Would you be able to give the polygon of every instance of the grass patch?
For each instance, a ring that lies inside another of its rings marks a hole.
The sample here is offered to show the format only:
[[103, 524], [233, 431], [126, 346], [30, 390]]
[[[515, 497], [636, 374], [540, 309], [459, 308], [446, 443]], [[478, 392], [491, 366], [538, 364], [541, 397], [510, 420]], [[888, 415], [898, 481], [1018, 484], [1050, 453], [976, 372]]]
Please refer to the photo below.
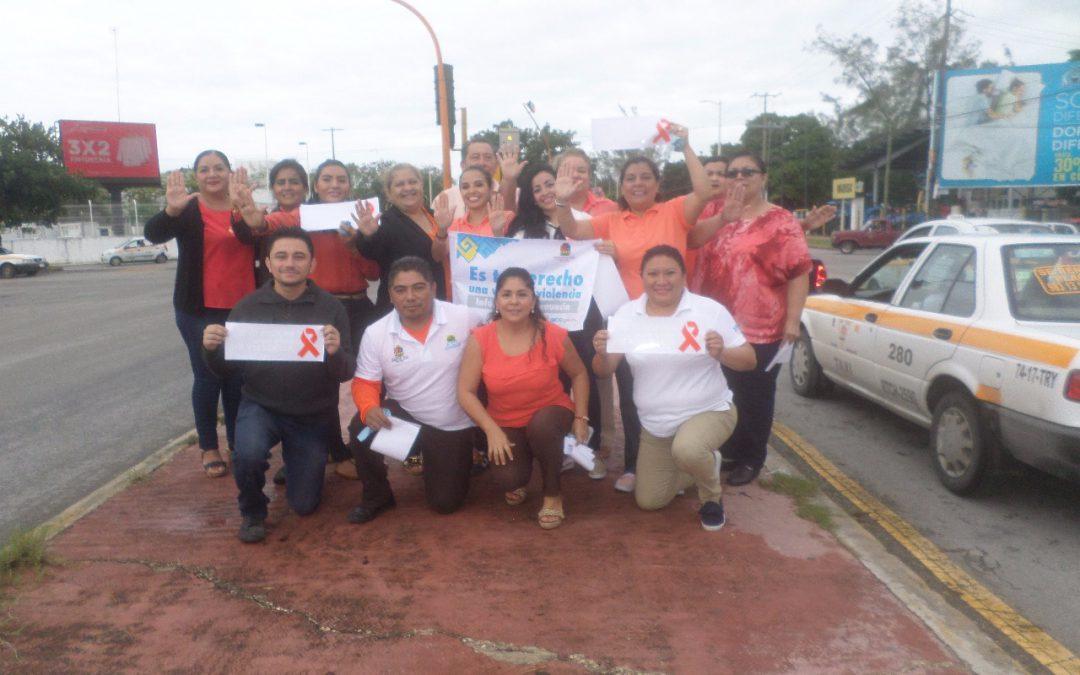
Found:
[[807, 235], [806, 239], [809, 247], [814, 248], [832, 249], [831, 239], [829, 236], [819, 235]]
[[0, 550], [0, 586], [6, 586], [15, 580], [21, 572], [30, 570], [39, 571], [50, 561], [47, 550], [47, 533], [45, 528], [39, 527], [31, 530], [15, 530]]
[[835, 526], [828, 508], [813, 501], [818, 493], [818, 487], [812, 480], [780, 472], [776, 472], [766, 479], [760, 480], [759, 484], [766, 489], [781, 494], [787, 495], [793, 498], [796, 504], [796, 516], [815, 523], [829, 531], [833, 531]]
[[198, 441], [198, 437], [197, 433], [192, 433], [183, 438], [183, 443], [190, 445], [195, 445]]

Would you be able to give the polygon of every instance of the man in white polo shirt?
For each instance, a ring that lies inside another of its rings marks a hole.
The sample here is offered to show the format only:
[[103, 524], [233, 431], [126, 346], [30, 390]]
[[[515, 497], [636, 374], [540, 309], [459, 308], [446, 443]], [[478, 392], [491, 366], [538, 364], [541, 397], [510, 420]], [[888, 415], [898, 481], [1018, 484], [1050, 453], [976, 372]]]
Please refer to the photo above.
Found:
[[[395, 310], [367, 328], [362, 339], [352, 391], [359, 412], [350, 424], [350, 443], [363, 489], [362, 502], [347, 516], [351, 523], [366, 523], [395, 504], [383, 456], [370, 448], [373, 434], [401, 419], [422, 425], [412, 450], [421, 452], [427, 504], [438, 513], [451, 513], [460, 507], [468, 493], [475, 430], [473, 422], [457, 403], [456, 390], [459, 366], [470, 331], [482, 322], [481, 314], [466, 307], [436, 300], [434, 278], [430, 264], [418, 257], [408, 256], [393, 262], [388, 273], [389, 296]], [[363, 426], [372, 430], [362, 434]]]

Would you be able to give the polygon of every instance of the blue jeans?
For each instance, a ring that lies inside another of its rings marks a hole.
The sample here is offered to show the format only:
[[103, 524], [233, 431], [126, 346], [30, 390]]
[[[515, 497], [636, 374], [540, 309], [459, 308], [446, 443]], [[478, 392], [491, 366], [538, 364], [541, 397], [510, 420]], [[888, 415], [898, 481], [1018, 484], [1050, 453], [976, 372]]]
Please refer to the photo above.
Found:
[[286, 499], [291, 508], [299, 515], [309, 515], [319, 506], [327, 458], [327, 441], [330, 426], [336, 417], [336, 409], [312, 415], [295, 416], [276, 413], [244, 397], [241, 401], [237, 420], [236, 447], [233, 456], [233, 474], [239, 492], [238, 501], [241, 514], [246, 517], [265, 518], [269, 500], [263, 492], [271, 448], [280, 442], [288, 479], [286, 486]]
[[230, 449], [235, 448], [235, 431], [237, 412], [241, 396], [242, 378], [239, 372], [223, 380], [214, 375], [205, 364], [201, 352], [202, 337], [206, 326], [215, 323], [224, 325], [230, 310], [220, 309], [207, 309], [202, 316], [189, 314], [179, 310], [175, 311], [176, 324], [186, 345], [193, 374], [192, 404], [200, 448], [204, 450], [218, 449], [217, 418], [219, 396], [224, 410], [227, 439]]

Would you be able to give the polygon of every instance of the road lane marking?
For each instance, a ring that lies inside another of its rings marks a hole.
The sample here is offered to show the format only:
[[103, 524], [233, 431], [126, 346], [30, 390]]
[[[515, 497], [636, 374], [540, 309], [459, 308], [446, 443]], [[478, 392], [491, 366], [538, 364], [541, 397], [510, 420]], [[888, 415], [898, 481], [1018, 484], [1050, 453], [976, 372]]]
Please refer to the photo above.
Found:
[[941, 583], [1026, 653], [1052, 673], [1066, 675], [1080, 673], [1080, 658], [1044, 631], [1030, 622], [953, 562], [934, 544], [916, 530], [913, 526], [874, 497], [857, 482], [842, 472], [815, 447], [781, 422], [774, 422], [773, 433], [857, 509], [868, 516], [883, 529]]

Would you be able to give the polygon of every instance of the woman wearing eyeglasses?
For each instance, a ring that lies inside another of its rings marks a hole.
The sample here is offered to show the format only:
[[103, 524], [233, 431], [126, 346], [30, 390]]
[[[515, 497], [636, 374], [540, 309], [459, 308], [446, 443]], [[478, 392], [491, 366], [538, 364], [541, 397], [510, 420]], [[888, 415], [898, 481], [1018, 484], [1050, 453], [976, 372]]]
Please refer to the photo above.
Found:
[[764, 193], [767, 177], [766, 166], [760, 158], [747, 152], [732, 156], [726, 172], [728, 187], [723, 216], [725, 224], [700, 251], [696, 279], [701, 294], [719, 301], [733, 316], [756, 353], [757, 366], [749, 371], [723, 370], [740, 413], [734, 432], [721, 449], [726, 469], [732, 469], [726, 481], [731, 485], [742, 485], [755, 480], [765, 462], [767, 442], [772, 425], [778, 367], [765, 371], [783, 343], [794, 342], [799, 335], [801, 314], [808, 292], [811, 261], [802, 226], [792, 213], [767, 201]]

